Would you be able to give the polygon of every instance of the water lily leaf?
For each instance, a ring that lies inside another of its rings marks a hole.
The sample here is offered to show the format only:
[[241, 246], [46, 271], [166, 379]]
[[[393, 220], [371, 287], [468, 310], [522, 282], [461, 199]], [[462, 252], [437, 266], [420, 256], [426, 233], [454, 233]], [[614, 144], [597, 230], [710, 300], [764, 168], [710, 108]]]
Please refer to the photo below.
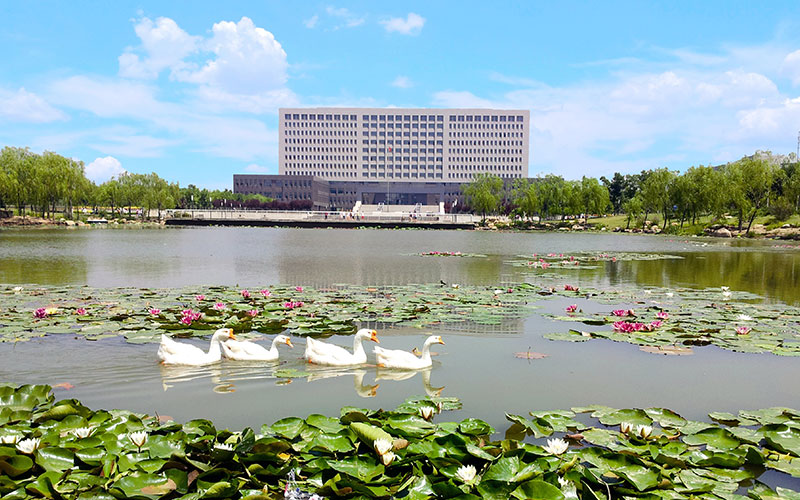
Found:
[[800, 459], [794, 458], [790, 460], [768, 460], [765, 462], [765, 466], [791, 475], [791, 476], [800, 478]]
[[494, 429], [489, 424], [479, 419], [469, 418], [461, 421], [459, 425], [459, 431], [464, 434], [476, 436], [494, 434]]
[[527, 480], [535, 474], [543, 472], [540, 466], [536, 463], [525, 464], [521, 462], [519, 456], [501, 457], [494, 462], [484, 474], [481, 481], [494, 481], [511, 482], [515, 483]]
[[690, 445], [707, 445], [709, 448], [719, 450], [730, 450], [737, 447], [742, 443], [730, 431], [720, 428], [709, 428], [684, 437], [683, 441]]
[[318, 414], [311, 414], [306, 419], [306, 423], [311, 426], [315, 427], [327, 433], [335, 434], [342, 430], [344, 426], [340, 424], [338, 420]]
[[11, 477], [17, 477], [29, 471], [33, 466], [33, 460], [27, 456], [19, 455], [14, 455], [0, 458], [0, 471], [1, 471]]
[[610, 426], [615, 426], [621, 423], [629, 423], [633, 425], [652, 425], [652, 420], [645, 411], [638, 409], [623, 409], [609, 412], [601, 412], [595, 411], [592, 416], [596, 417], [602, 424]]
[[[510, 498], [511, 494], [516, 488], [516, 484], [502, 481], [487, 480], [483, 479], [478, 485], [477, 489], [483, 499], [494, 500], [507, 500]], [[437, 495], [441, 495], [437, 489]]]
[[668, 409], [662, 408], [648, 408], [644, 410], [648, 417], [659, 423], [663, 427], [680, 428], [688, 422], [685, 419], [676, 413]]
[[549, 436], [553, 433], [553, 429], [545, 419], [538, 419], [530, 420], [524, 417], [518, 415], [506, 414], [507, 419], [520, 425], [533, 434], [535, 438], [539, 438]]
[[353, 456], [340, 460], [328, 460], [327, 463], [331, 468], [337, 471], [351, 476], [363, 482], [369, 482], [384, 472], [384, 466], [377, 463], [372, 457], [360, 456]]
[[763, 429], [763, 434], [766, 441], [772, 448], [785, 453], [790, 453], [796, 456], [800, 456], [800, 429], [783, 425], [771, 425]]
[[348, 452], [354, 449], [352, 442], [345, 436], [340, 434], [333, 435], [325, 433], [320, 433], [311, 440], [309, 450], [321, 449], [328, 452], [334, 452], [343, 453]]
[[174, 489], [174, 482], [161, 474], [153, 474], [142, 472], [135, 472], [131, 474], [123, 477], [113, 483], [110, 490], [113, 494], [122, 496], [122, 498], [139, 498], [143, 497], [155, 500]]
[[306, 425], [304, 420], [296, 417], [287, 417], [276, 422], [271, 426], [271, 430], [277, 434], [291, 440], [297, 437]]
[[74, 453], [68, 449], [56, 447], [45, 447], [39, 449], [36, 454], [36, 463], [48, 471], [63, 471], [71, 468], [74, 464]]
[[391, 428], [397, 430], [402, 436], [418, 438], [432, 434], [435, 429], [435, 425], [418, 416], [406, 414], [395, 414], [389, 416], [386, 420], [386, 425]]
[[93, 448], [85, 448], [75, 451], [75, 457], [88, 465], [95, 466], [100, 465], [103, 457], [108, 453], [100, 448]]
[[[215, 483], [205, 490], [200, 497], [202, 499], [208, 499], [231, 498], [237, 491], [236, 486], [230, 482], [226, 481], [221, 481], [216, 483]], [[172, 480], [168, 481], [172, 483]], [[172, 485], [174, 487], [174, 481]]]
[[554, 500], [563, 500], [566, 498], [559, 488], [551, 484], [541, 480], [531, 480], [522, 484], [512, 492], [512, 496], [521, 500], [531, 499]]

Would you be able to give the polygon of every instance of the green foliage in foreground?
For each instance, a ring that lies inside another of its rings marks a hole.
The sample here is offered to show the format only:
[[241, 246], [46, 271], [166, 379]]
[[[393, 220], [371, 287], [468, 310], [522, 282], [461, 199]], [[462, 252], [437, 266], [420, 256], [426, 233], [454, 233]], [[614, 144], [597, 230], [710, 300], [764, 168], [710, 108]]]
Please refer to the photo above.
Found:
[[[255, 431], [249, 428], [236, 432], [218, 429], [209, 420], [195, 420], [182, 424], [121, 410], [93, 411], [74, 399], [56, 401], [48, 386], [0, 386], [0, 497], [6, 500], [29, 498], [130, 499], [281, 498], [290, 471], [297, 473], [297, 487], [329, 497], [373, 499], [384, 498], [590, 499], [630, 498], [709, 499], [742, 499], [800, 498], [800, 493], [778, 487], [775, 491], [757, 480], [767, 468], [800, 478], [800, 412], [786, 408], [709, 414], [717, 423], [690, 421], [664, 408], [623, 409], [595, 406], [564, 411], [536, 411], [527, 416], [506, 415], [512, 423], [503, 440], [491, 440], [495, 430], [482, 420], [470, 418], [457, 422], [437, 422], [437, 412], [460, 408], [455, 398], [411, 399], [393, 411], [343, 408], [338, 419], [316, 414], [304, 418], [288, 417]], [[589, 413], [595, 423], [586, 425], [577, 413]], [[554, 435], [566, 436], [567, 442], [556, 439], [540, 442]]]

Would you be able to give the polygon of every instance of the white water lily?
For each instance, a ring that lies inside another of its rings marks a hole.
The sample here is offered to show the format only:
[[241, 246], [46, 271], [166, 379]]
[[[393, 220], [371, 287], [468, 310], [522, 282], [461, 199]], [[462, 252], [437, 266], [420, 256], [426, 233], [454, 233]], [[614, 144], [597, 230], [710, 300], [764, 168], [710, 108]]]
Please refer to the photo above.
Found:
[[31, 454], [40, 447], [40, 439], [36, 438], [32, 438], [30, 439], [24, 439], [20, 441], [16, 444], [16, 448], [22, 453], [27, 454]]
[[652, 291], [650, 290], [644, 290], [644, 293], [650, 295], [648, 294], [652, 294]]
[[503, 290], [499, 289], [495, 289], [494, 291], [494, 295], [499, 295], [503, 293]]
[[385, 439], [375, 439], [373, 445], [374, 449], [376, 453], [380, 456], [382, 456], [392, 451], [393, 445], [392, 441]]
[[629, 434], [633, 428], [633, 424], [632, 424], [628, 422], [621, 422], [620, 425], [620, 432], [624, 434]]
[[653, 428], [650, 426], [642, 425], [638, 425], [636, 428], [636, 434], [641, 437], [641, 438], [646, 439], [652, 434]]
[[434, 412], [434, 408], [429, 406], [424, 406], [419, 409], [420, 416], [426, 420], [430, 420], [433, 416]]
[[728, 291], [723, 291], [722, 294], [725, 300], [729, 299], [732, 295], [732, 292]]
[[17, 286], [13, 288], [14, 293], [15, 292], [21, 292], [23, 289], [23, 287], [19, 286]]
[[558, 477], [558, 481], [565, 498], [568, 499], [577, 499], [577, 489], [574, 483], [562, 477]]
[[2, 435], [4, 436], [0, 436], [0, 444], [16, 444], [19, 440], [19, 436], [15, 435]]
[[754, 319], [750, 316], [745, 314], [741, 314], [737, 316], [737, 320], [740, 321], [751, 321]]
[[89, 437], [93, 433], [94, 429], [93, 427], [82, 427], [80, 428], [72, 429], [70, 432], [76, 437], [81, 439]]
[[548, 439], [547, 444], [543, 446], [544, 450], [548, 453], [556, 456], [561, 455], [567, 451], [569, 445], [566, 441], [560, 438], [553, 439]]
[[727, 286], [721, 286], [721, 289], [724, 293], [724, 291], [728, 291], [730, 288]]
[[134, 432], [129, 434], [128, 436], [130, 440], [136, 447], [140, 449], [147, 442], [148, 436], [147, 431], [140, 431]]
[[214, 449], [224, 451], [233, 451], [233, 446], [229, 444], [225, 443], [217, 443], [214, 445]]
[[672, 296], [673, 298], [674, 294], [673, 292], [669, 292], [665, 293], [666, 296], [671, 298]]
[[393, 462], [396, 457], [396, 456], [393, 452], [389, 451], [379, 456], [384, 466], [388, 466]]
[[457, 469], [455, 474], [456, 478], [460, 480], [465, 483], [469, 483], [473, 482], [476, 476], [477, 472], [476, 468], [471, 465], [462, 466]]

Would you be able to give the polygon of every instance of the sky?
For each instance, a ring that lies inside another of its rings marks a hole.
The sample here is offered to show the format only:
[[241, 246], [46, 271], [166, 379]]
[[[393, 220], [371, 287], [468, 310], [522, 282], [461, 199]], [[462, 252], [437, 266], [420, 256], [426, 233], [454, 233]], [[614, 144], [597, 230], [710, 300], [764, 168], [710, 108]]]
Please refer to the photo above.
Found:
[[278, 173], [278, 107], [287, 106], [462, 107], [531, 110], [529, 176], [557, 174], [569, 179], [664, 167], [680, 171], [694, 165], [725, 163], [762, 149], [784, 154], [796, 151], [800, 122], [800, 1], [624, 1], [504, 2], [468, 1], [344, 2], [328, 3], [277, 1], [58, 1], [0, 2], [0, 146], [28, 147], [37, 152], [48, 150], [85, 161], [87, 176], [98, 183], [124, 171], [158, 174], [171, 181], [215, 189], [231, 188], [233, 173]]

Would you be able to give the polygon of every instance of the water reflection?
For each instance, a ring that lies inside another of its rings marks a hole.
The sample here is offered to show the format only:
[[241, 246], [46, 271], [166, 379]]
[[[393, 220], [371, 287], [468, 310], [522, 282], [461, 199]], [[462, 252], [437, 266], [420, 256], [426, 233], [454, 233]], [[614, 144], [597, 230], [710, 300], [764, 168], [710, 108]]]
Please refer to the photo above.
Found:
[[427, 396], [432, 397], [440, 396], [445, 387], [432, 387], [430, 380], [432, 368], [430, 367], [422, 370], [397, 370], [382, 368], [377, 368], [376, 380], [384, 380], [401, 381], [409, 379], [413, 377], [418, 373], [422, 373], [422, 381], [424, 390]]
[[343, 376], [349, 375], [353, 375], [353, 385], [356, 393], [359, 397], [366, 398], [376, 397], [379, 384], [364, 384], [364, 378], [367, 374], [367, 370], [362, 368], [346, 370], [337, 369], [323, 369], [317, 370], [306, 378], [307, 382], [311, 382]]

